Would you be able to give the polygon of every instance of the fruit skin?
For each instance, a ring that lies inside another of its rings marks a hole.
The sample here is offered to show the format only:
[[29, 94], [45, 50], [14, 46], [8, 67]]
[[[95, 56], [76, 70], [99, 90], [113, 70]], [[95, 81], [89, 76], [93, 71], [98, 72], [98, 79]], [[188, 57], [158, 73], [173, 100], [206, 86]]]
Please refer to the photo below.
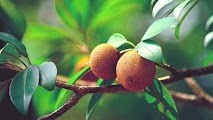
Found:
[[156, 72], [155, 63], [144, 58], [140, 56], [136, 50], [132, 50], [127, 52], [123, 55], [121, 57], [118, 61], [116, 68], [117, 79], [120, 84], [127, 89], [131, 91], [135, 91], [136, 92], [141, 91], [145, 88], [150, 85], [154, 78]]
[[116, 78], [116, 65], [119, 58], [119, 53], [116, 48], [108, 44], [101, 44], [97, 46], [96, 46], [93, 50], [90, 56], [90, 59], [89, 64], [93, 73], [98, 77], [99, 77], [105, 80], [110, 80]]

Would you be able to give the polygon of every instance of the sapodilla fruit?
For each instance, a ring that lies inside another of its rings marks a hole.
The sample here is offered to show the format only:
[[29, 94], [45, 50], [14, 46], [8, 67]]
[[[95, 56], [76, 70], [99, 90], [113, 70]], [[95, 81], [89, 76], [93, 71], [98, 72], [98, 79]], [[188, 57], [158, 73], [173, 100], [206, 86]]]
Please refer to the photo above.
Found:
[[106, 44], [101, 44], [95, 47], [92, 52], [90, 56], [89, 64], [92, 72], [98, 77], [99, 77], [105, 80], [110, 80], [116, 78], [116, 65], [119, 58], [119, 53], [116, 48], [110, 45], [105, 43]]
[[122, 55], [120, 59], [118, 61], [116, 68], [117, 79], [120, 84], [128, 90], [138, 92], [136, 91], [141, 91], [145, 88], [150, 85], [155, 76], [156, 71], [155, 67], [155, 63], [144, 58], [140, 56], [136, 50], [131, 50]]

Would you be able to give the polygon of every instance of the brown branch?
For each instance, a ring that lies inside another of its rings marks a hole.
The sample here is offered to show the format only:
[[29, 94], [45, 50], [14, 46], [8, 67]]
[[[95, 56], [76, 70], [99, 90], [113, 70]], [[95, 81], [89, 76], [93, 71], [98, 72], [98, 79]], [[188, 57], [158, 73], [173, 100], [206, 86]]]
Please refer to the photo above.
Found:
[[198, 105], [207, 107], [211, 109], [213, 109], [213, 101], [209, 101], [209, 100], [202, 97], [190, 94], [182, 93], [181, 92], [169, 91], [174, 100], [182, 103], [191, 103], [195, 105]]
[[172, 73], [172, 75], [176, 74], [178, 71], [178, 69], [174, 68], [170, 65], [166, 64], [162, 64], [162, 65], [156, 63], [156, 65]]
[[58, 81], [56, 83], [57, 88], [58, 87], [63, 88], [74, 91], [75, 93], [80, 94], [96, 93], [108, 93], [123, 92], [128, 92], [130, 91], [126, 89], [121, 85], [120, 84], [118, 85], [102, 86], [96, 87], [80, 86], [74, 85], [70, 85], [66, 83]]
[[37, 119], [38, 120], [52, 120], [57, 118], [70, 109], [77, 104], [80, 99], [85, 95], [83, 94], [74, 94], [67, 103], [66, 103], [61, 107], [55, 111], [50, 114], [44, 116]]
[[163, 79], [160, 78], [162, 83], [165, 84], [169, 84], [177, 81], [182, 80], [185, 78], [190, 77], [202, 76], [203, 75], [212, 74], [213, 72], [213, 65], [210, 66], [201, 68], [187, 69], [178, 69], [176, 74], [168, 76], [167, 78]]
[[[52, 113], [49, 114], [43, 117], [39, 118], [39, 120], [45, 120], [54, 119], [58, 117], [71, 108], [76, 104], [77, 104], [80, 99], [85, 95], [89, 93], [106, 93], [125, 92], [130, 92], [120, 85], [115, 85], [96, 87], [80, 86], [72, 85], [68, 85], [67, 83], [61, 82], [69, 80], [66, 77], [58, 75], [56, 84], [58, 87], [65, 88], [71, 90], [73, 90], [76, 94], [66, 103], [60, 108]], [[208, 67], [191, 69], [175, 69], [170, 66], [166, 65], [162, 67], [173, 73], [169, 76], [165, 76], [161, 78], [158, 79], [161, 80], [163, 84], [169, 84], [183, 79], [187, 77], [192, 77], [210, 74], [213, 73], [213, 65]], [[189, 103], [189, 102], [194, 104], [199, 105], [205, 106], [211, 108], [213, 108], [213, 100], [209, 98], [212, 96], [203, 97], [187, 94], [175, 92], [171, 92], [171, 94], [175, 100], [182, 102]], [[17, 72], [20, 70], [15, 70], [11, 66], [8, 68], [0, 68], [1, 69], [10, 69], [13, 71]]]
[[213, 98], [202, 89], [196, 81], [192, 78], [185, 78], [187, 83], [193, 91], [195, 94], [198, 94], [196, 95], [202, 98], [206, 101], [210, 101], [208, 102], [213, 103]]

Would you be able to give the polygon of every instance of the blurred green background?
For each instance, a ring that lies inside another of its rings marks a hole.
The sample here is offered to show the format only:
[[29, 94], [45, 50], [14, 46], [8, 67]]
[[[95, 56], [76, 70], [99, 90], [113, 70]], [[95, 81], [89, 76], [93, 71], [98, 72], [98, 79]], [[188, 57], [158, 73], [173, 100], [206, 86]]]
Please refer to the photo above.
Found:
[[[77, 63], [82, 59], [89, 56], [92, 49], [98, 44], [106, 42], [113, 33], [121, 33], [130, 41], [136, 44], [140, 42], [141, 38], [147, 29], [155, 20], [159, 18], [173, 5], [178, 1], [176, 0], [169, 5], [162, 9], [154, 20], [151, 15], [150, 0], [90, 0], [89, 7], [85, 9], [86, 3], [82, 0], [73, 0], [72, 2], [77, 12], [73, 11], [73, 7], [60, 0], [13, 0], [19, 9], [22, 11], [26, 18], [27, 24], [27, 28], [22, 41], [26, 45], [31, 61], [35, 64], [39, 64], [45, 61], [53, 61], [58, 66], [58, 74], [64, 75], [70, 77], [75, 73], [76, 65], [86, 63]], [[188, 68], [201, 67], [204, 60], [211, 51], [207, 51], [203, 46], [203, 40], [208, 31], [205, 31], [205, 25], [207, 20], [213, 13], [212, 7], [213, 1], [211, 0], [202, 0], [192, 10], [186, 18], [180, 30], [180, 40], [177, 40], [174, 36], [174, 31], [165, 32], [153, 38], [156, 41], [160, 44], [163, 50], [164, 58], [165, 63], [170, 64], [177, 68]], [[91, 120], [135, 120], [148, 119], [149, 115], [142, 114], [149, 110], [144, 100], [144, 97], [142, 93], [123, 93], [121, 94], [107, 94], [95, 109], [91, 117]], [[32, 105], [35, 113], [31, 119], [44, 115], [54, 110], [54, 106], [59, 90], [58, 88], [51, 92], [47, 91], [42, 88], [38, 88], [33, 98]], [[204, 107], [196, 106], [192, 104], [184, 104], [176, 102], [180, 117], [181, 120], [187, 120], [191, 119], [196, 120], [208, 120], [213, 119], [212, 110]], [[92, 95], [87, 95], [73, 108], [57, 119], [58, 120], [84, 120], [90, 96]], [[211, 95], [213, 95], [213, 86], [212, 75], [195, 78], [204, 90]], [[169, 89], [187, 93], [193, 93], [183, 80], [172, 84], [168, 85]], [[157, 76], [163, 76], [165, 73], [159, 70]], [[70, 92], [65, 100], [69, 97], [72, 93]]]

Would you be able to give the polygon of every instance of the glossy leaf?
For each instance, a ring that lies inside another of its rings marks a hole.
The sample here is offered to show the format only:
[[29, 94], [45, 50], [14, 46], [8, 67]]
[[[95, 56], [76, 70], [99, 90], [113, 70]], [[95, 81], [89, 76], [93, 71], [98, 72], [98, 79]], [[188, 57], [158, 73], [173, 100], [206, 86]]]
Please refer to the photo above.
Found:
[[158, 0], [151, 0], [150, 7], [152, 10], [154, 6]]
[[51, 91], [52, 90], [55, 88], [56, 84], [56, 80], [57, 70], [56, 65], [52, 62], [46, 62], [42, 63], [42, 64], [38, 66], [39, 70], [40, 78], [39, 84], [46, 89]]
[[13, 78], [11, 83], [9, 89], [10, 98], [12, 102], [19, 111], [21, 114], [26, 115], [28, 111], [31, 100], [34, 93], [38, 85], [39, 81], [39, 71], [37, 67], [38, 66], [32, 65], [30, 66], [19, 73]]
[[14, 37], [6, 33], [4, 33], [0, 32], [0, 40], [5, 41], [3, 42], [9, 43], [15, 46], [19, 54], [24, 56], [28, 58], [28, 55], [26, 51], [26, 47], [19, 41]]
[[[96, 106], [99, 101], [103, 98], [104, 94], [93, 94], [90, 100], [87, 111], [86, 116], [86, 120], [89, 120], [89, 118], [93, 110]], [[113, 80], [103, 80], [101, 83], [100, 81], [98, 86], [109, 85], [110, 85], [115, 81]]]
[[205, 28], [206, 30], [210, 30], [212, 25], [213, 28], [213, 15], [207, 20]]
[[211, 52], [211, 53], [207, 55], [207, 56], [203, 62], [203, 66], [205, 67], [213, 63], [213, 52]]
[[183, 22], [186, 17], [191, 10], [199, 1], [200, 0], [195, 0], [190, 3], [192, 4], [191, 7], [188, 8], [188, 9], [184, 14], [180, 20], [179, 23], [178, 27], [176, 27], [175, 31], [175, 35], [177, 39], [179, 39], [180, 29]]
[[[87, 72], [90, 70], [90, 66], [89, 65], [85, 67], [78, 72], [76, 74], [72, 76], [68, 82], [69, 86], [70, 85], [74, 84], [77, 80]], [[63, 89], [59, 92], [57, 102], [56, 100], [55, 108], [59, 108], [63, 102], [66, 97], [66, 95], [70, 92], [68, 90], [64, 89]]]
[[150, 39], [151, 38], [159, 34], [160, 33], [168, 30], [173, 29], [177, 27], [179, 23], [175, 18], [171, 17], [165, 17], [167, 18], [163, 18], [155, 21], [148, 29], [142, 38], [142, 40]]
[[168, 17], [174, 10], [179, 4], [176, 5], [171, 8], [170, 9], [170, 10], [165, 13], [163, 13], [165, 14], [161, 16], [165, 17]]
[[21, 11], [12, 3], [12, 0], [0, 0], [0, 20], [2, 20], [6, 25], [9, 29], [10, 32], [17, 38], [19, 39], [17, 40], [21, 40], [21, 39], [25, 31], [26, 23], [25, 18]]
[[147, 88], [145, 90], [145, 98], [149, 105], [150, 113], [151, 111], [150, 116], [152, 120], [159, 120], [160, 117], [163, 120], [178, 120], [178, 112], [175, 104], [173, 99], [172, 98], [170, 94], [166, 88], [161, 82], [156, 79], [154, 79], [152, 84]]
[[115, 34], [111, 35], [107, 42], [109, 44], [113, 46], [119, 50], [119, 51], [124, 50], [129, 48], [133, 48], [136, 46], [134, 44], [129, 41], [127, 41], [125, 37], [121, 34], [117, 33], [113, 33]]
[[154, 6], [152, 12], [152, 16], [155, 17], [158, 12], [165, 6], [173, 1], [174, 0], [158, 0]]
[[188, 4], [189, 2], [190, 4], [191, 0], [186, 0], [184, 1], [175, 8], [173, 12], [174, 17], [177, 19], [179, 18], [181, 13], [183, 10]]
[[9, 82], [10, 81], [6, 81], [4, 82], [0, 82], [0, 104], [2, 100], [3, 99], [6, 92], [8, 88]]
[[156, 63], [161, 64], [163, 63], [163, 57], [162, 50], [158, 43], [154, 41], [150, 40], [144, 40], [146, 41], [142, 41], [136, 46], [135, 50], [136, 49], [141, 56], [147, 59]]
[[209, 33], [205, 36], [204, 42], [204, 46], [208, 49], [212, 50], [213, 48], [213, 31]]
[[5, 45], [0, 51], [0, 61], [3, 61], [15, 59], [19, 57], [19, 56], [16, 49], [13, 45], [9, 44]]

